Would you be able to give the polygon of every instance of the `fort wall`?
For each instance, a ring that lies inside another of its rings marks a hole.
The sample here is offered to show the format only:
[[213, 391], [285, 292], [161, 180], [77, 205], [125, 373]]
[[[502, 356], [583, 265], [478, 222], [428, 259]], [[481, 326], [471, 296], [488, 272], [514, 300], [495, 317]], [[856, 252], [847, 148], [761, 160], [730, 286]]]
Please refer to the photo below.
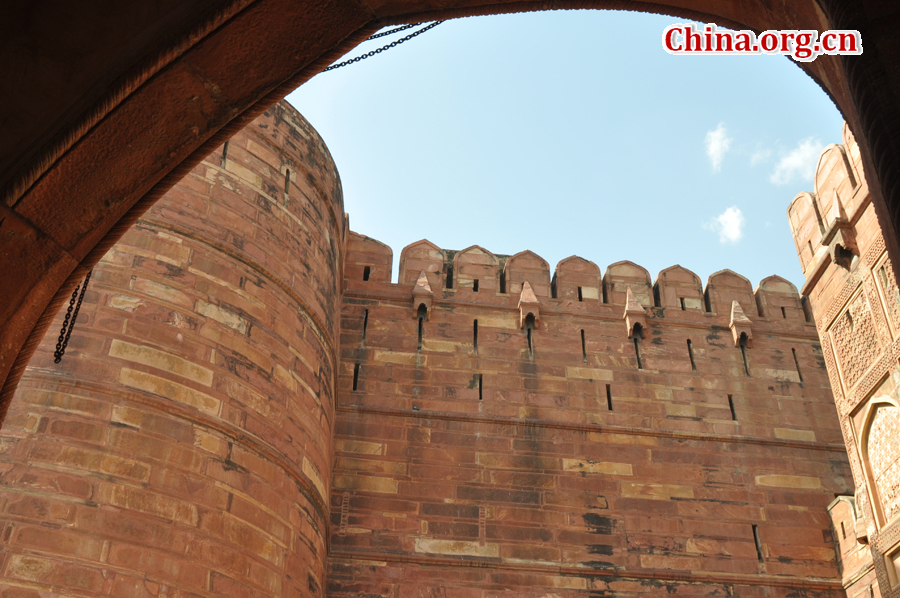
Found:
[[[391, 284], [392, 249], [351, 231], [346, 258], [332, 500], [332, 545], [328, 585], [332, 596], [494, 596], [507, 591], [521, 596], [792, 595], [798, 587], [822, 596], [841, 596], [827, 506], [837, 494], [848, 494], [852, 487], [816, 330], [796, 288], [778, 276], [765, 279], [754, 289], [748, 279], [728, 270], [713, 274], [704, 287], [695, 273], [676, 265], [652, 279], [645, 269], [628, 261], [612, 264], [603, 271], [593, 262], [574, 256], [559, 263], [552, 274], [545, 260], [530, 252], [499, 256], [480, 246], [450, 252], [423, 239], [401, 250], [399, 284]], [[526, 322], [528, 313], [536, 316], [533, 331]]]

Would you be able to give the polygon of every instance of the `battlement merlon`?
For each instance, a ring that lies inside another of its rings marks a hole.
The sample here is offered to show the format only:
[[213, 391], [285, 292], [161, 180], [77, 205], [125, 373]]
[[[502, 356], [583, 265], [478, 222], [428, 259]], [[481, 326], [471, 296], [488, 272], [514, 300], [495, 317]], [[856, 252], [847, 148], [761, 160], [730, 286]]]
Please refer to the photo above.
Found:
[[828, 263], [846, 261], [847, 268], [854, 255], [860, 255], [854, 227], [869, 202], [869, 195], [863, 172], [859, 147], [845, 122], [842, 133], [843, 144], [831, 144], [821, 152], [815, 172], [813, 192], [801, 192], [792, 201], [787, 212], [800, 263], [807, 280], [803, 293], [817, 280]]
[[433, 294], [428, 296], [437, 305], [446, 302], [476, 304], [517, 309], [524, 283], [528, 282], [535, 297], [543, 309], [590, 313], [621, 319], [629, 291], [651, 319], [667, 318], [728, 327], [735, 300], [751, 322], [768, 322], [769, 326], [807, 335], [815, 335], [815, 328], [796, 286], [777, 276], [767, 277], [754, 289], [748, 279], [730, 270], [722, 270], [711, 275], [704, 286], [696, 274], [677, 264], [661, 271], [654, 282], [646, 269], [627, 260], [609, 265], [603, 274], [597, 264], [581, 257], [571, 256], [559, 262], [551, 276], [549, 263], [532, 251], [524, 251], [512, 256], [497, 255], [478, 245], [459, 251], [443, 249], [425, 239], [409, 244], [401, 251], [398, 284], [391, 284], [393, 252], [390, 247], [376, 240], [351, 231], [348, 235], [344, 287], [346, 293], [411, 301], [414, 289], [426, 282]]

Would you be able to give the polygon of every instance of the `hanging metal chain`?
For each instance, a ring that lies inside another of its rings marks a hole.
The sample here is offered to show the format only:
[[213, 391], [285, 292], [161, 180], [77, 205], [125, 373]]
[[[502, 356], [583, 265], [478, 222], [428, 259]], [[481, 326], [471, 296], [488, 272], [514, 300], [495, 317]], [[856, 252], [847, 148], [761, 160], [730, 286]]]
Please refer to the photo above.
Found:
[[346, 61], [332, 65], [324, 69], [322, 72], [326, 72], [332, 70], [355, 63], [380, 53], [386, 50], [397, 46], [435, 27], [444, 21], [436, 21], [423, 28], [411, 34], [382, 47], [362, 55]]
[[66, 348], [85, 294], [86, 289], [92, 273], [92, 269], [86, 276], [83, 282], [73, 291], [60, 333], [54, 354], [54, 363], [60, 363]]
[[402, 26], [389, 30], [385, 32], [375, 34], [367, 38], [365, 41], [369, 41], [383, 37], [387, 36], [421, 25], [421, 23], [415, 23]]

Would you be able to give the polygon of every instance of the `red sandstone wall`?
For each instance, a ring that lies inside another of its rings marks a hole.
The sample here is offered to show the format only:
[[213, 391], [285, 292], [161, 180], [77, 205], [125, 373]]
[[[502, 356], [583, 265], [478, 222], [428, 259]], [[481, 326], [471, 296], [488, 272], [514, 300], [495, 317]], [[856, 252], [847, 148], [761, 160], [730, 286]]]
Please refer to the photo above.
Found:
[[[788, 213], [806, 280], [804, 287], [814, 311], [855, 484], [855, 509], [836, 504], [832, 512], [836, 538], [840, 538], [842, 573], [848, 596], [871, 596], [900, 597], [900, 367], [900, 293], [862, 171], [859, 148], [845, 124], [842, 145], [831, 145], [822, 152], [816, 172], [814, 193], [800, 193], [791, 204]], [[855, 533], [847, 540], [839, 523], [852, 524]]]
[[229, 142], [226, 160], [221, 147], [152, 208], [96, 268], [66, 355], [60, 365], [53, 364], [54, 335], [48, 334], [21, 383], [0, 438], [0, 596], [53, 596], [178, 597], [323, 596], [327, 540], [335, 375], [342, 254], [343, 215], [340, 185], [334, 165], [317, 132], [290, 107], [278, 104]]
[[[695, 274], [669, 268], [653, 285], [644, 269], [626, 262], [611, 266], [600, 283], [598, 267], [584, 260], [566, 260], [555, 275], [556, 299], [538, 257], [521, 253], [512, 269], [507, 258], [476, 248], [453, 254], [419, 241], [401, 252], [400, 286], [354, 274], [347, 268], [342, 314], [341, 361], [336, 428], [329, 591], [331, 596], [647, 596], [652, 595], [843, 596], [826, 508], [836, 494], [850, 493], [852, 484], [814, 324], [807, 322], [797, 291], [787, 282], [768, 278], [755, 293], [746, 279], [727, 271], [712, 276], [704, 294], [716, 313], [707, 313]], [[517, 306], [522, 282], [533, 275], [541, 312], [530, 357]], [[647, 307], [640, 369], [622, 317], [628, 288]], [[728, 325], [732, 301], [738, 299], [752, 323], [748, 376]], [[434, 294], [420, 349], [411, 285], [423, 269]], [[382, 264], [388, 248], [359, 236], [347, 259], [358, 275], [364, 264]], [[455, 266], [454, 289], [443, 288], [450, 259]], [[758, 557], [752, 526], [758, 526], [762, 555]], [[498, 293], [501, 272], [506, 274], [507, 293]], [[691, 366], [686, 340], [691, 339], [696, 371]], [[478, 319], [478, 345], [475, 351], [473, 323]], [[602, 303], [601, 284], [611, 303]]]

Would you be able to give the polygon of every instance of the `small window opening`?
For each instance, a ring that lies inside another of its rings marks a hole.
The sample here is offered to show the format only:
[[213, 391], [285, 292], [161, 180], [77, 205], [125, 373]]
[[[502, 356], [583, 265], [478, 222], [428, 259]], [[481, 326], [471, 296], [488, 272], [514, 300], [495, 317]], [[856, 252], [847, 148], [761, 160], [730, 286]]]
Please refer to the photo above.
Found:
[[446, 288], [449, 289], [453, 289], [453, 265], [447, 267]]
[[362, 343], [361, 341], [362, 346], [365, 346], [365, 343], [367, 331], [367, 326], [369, 313], [369, 309], [365, 309], [364, 316], [362, 331]]
[[732, 395], [727, 395], [729, 406], [731, 413], [732, 419], [733, 421], [737, 421], [737, 419], [733, 397]]
[[418, 349], [421, 350], [422, 346], [423, 339], [423, 335], [424, 321], [427, 316], [427, 308], [425, 304], [420, 304], [417, 311], [418, 329]]
[[581, 336], [581, 346], [582, 348], [583, 362], [587, 364], [586, 347], [585, 330], [584, 332], [583, 328], [580, 332]]
[[784, 319], [786, 319], [786, 311], [785, 307], [781, 307], [781, 312]]
[[756, 549], [758, 561], [761, 563], [764, 561], [761, 540], [760, 540], [758, 527], [755, 523], [752, 526], [753, 533]]
[[364, 281], [368, 281], [370, 276], [371, 270], [370, 266], [365, 266], [364, 269], [363, 275], [363, 279]]
[[478, 389], [479, 401], [483, 400], [483, 374], [478, 373]]
[[607, 406], [609, 411], [612, 411], [613, 409], [612, 399], [611, 394], [611, 386], [610, 384], [606, 384], [606, 390]]
[[642, 326], [639, 324], [635, 324], [633, 330], [632, 336], [632, 340], [634, 347], [637, 364], [637, 369], [643, 369], [642, 362], [640, 345], [640, 341], [642, 337]]
[[477, 279], [476, 278], [473, 282], [473, 292], [479, 292], [479, 280]]
[[578, 288], [577, 286], [577, 291], [578, 301], [581, 302], [583, 301], [583, 295], [582, 288], [580, 285]]
[[852, 265], [852, 261], [855, 256], [853, 252], [847, 249], [840, 244], [836, 244], [834, 250], [834, 262], [845, 269], [849, 269]]
[[811, 260], [813, 256], [814, 256], [815, 252], [811, 243], [811, 240], [808, 240], [808, 247], [810, 252]]
[[799, 362], [796, 351], [793, 347], [792, 350], [796, 368], [801, 385], [803, 381], [803, 379], [802, 374], [800, 369]]
[[478, 320], [476, 319], [473, 324], [473, 343], [474, 351], [477, 356], [478, 352]]
[[686, 311], [685, 300], [682, 296], [682, 298], [679, 298], [680, 303], [680, 307], [682, 311]]
[[526, 317], [525, 323], [525, 327], [527, 336], [529, 355], [530, 358], [533, 358], [534, 341], [533, 337], [533, 333], [535, 326], [535, 318], [533, 314], [529, 313]]
[[499, 275], [499, 281], [500, 293], [506, 293], [506, 277], [505, 272], [501, 271]]
[[878, 271], [879, 278], [881, 282], [883, 290], [887, 293], [889, 286], [887, 274], [885, 267], [886, 266], [882, 266]]
[[749, 363], [748, 364], [747, 348], [748, 338], [746, 333], [741, 333], [739, 344], [741, 352], [742, 360], [746, 376], [750, 378]]
[[846, 531], [844, 521], [840, 521], [841, 529], [842, 540], [846, 540]]
[[360, 363], [356, 363], [354, 367], [353, 380], [352, 390], [357, 392], [358, 388], [358, 383], [360, 367]]
[[222, 152], [220, 166], [223, 168], [225, 168], [227, 160], [227, 155], [229, 147], [229, 141], [226, 141], [223, 146], [223, 150]]
[[291, 173], [289, 169], [286, 169], [285, 175], [284, 186], [284, 193], [289, 195], [291, 179], [290, 177]]
[[693, 372], [697, 372], [697, 369], [692, 346], [692, 342], [689, 338], [687, 341], [687, 347], [691, 364], [692, 370]]

